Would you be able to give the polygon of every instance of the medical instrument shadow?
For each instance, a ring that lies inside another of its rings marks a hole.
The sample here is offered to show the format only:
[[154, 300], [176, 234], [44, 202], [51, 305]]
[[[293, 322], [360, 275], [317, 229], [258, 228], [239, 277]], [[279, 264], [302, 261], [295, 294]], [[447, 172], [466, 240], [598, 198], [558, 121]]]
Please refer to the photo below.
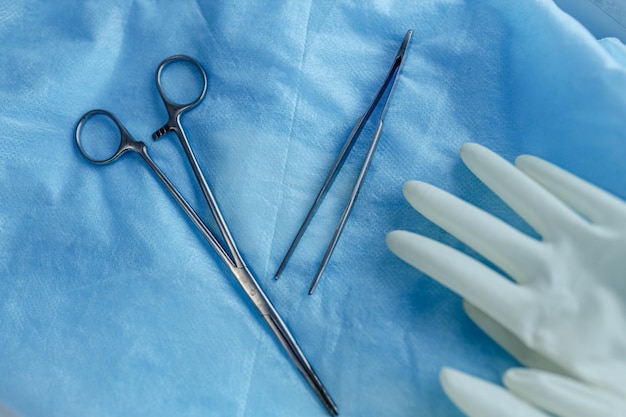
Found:
[[[246, 265], [240, 254], [196, 159], [180, 122], [181, 114], [197, 105], [204, 97], [207, 89], [207, 76], [200, 64], [192, 58], [182, 55], [176, 55], [166, 59], [159, 65], [156, 75], [157, 87], [168, 112], [169, 121], [152, 136], [155, 140], [169, 132], [175, 132], [183, 148], [228, 249], [224, 248], [216, 237], [197, 213], [151, 158], [144, 142], [136, 141], [113, 114], [105, 110], [97, 109], [85, 113], [78, 122], [75, 133], [75, 138], [79, 151], [90, 162], [101, 165], [112, 163], [126, 152], [135, 152], [143, 159], [216, 252], [232, 273], [297, 368], [322, 402], [331, 416], [338, 415], [338, 409], [306, 358], [298, 344]], [[202, 74], [204, 86], [201, 93], [195, 100], [186, 104], [176, 104], [168, 98], [161, 85], [161, 74], [165, 66], [174, 61], [186, 61], [192, 63]], [[82, 128], [90, 118], [98, 115], [108, 118], [115, 124], [120, 134], [120, 144], [112, 156], [102, 159], [92, 157], [85, 149], [81, 141]]]
[[392, 95], [408, 44], [414, 30], [408, 30], [395, 57], [391, 67], [381, 87], [367, 109], [358, 119], [327, 176], [311, 207], [279, 267], [274, 278], [279, 278], [300, 241], [315, 214], [344, 163], [354, 144], [385, 92], [389, 87], [389, 92], [386, 99], [373, 136], [368, 148], [363, 162], [347, 203], [322, 260], [309, 289], [309, 294], [313, 293], [332, 255], [354, 205], [371, 162], [382, 133], [383, 121], [388, 108], [389, 100]]

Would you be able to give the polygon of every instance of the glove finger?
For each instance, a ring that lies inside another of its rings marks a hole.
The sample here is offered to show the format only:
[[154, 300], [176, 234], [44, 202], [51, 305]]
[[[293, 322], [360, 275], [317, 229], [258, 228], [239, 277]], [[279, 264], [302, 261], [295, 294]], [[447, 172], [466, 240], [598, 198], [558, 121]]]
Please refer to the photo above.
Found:
[[605, 391], [564, 376], [548, 372], [530, 369], [512, 368], [504, 374], [504, 383], [510, 391], [529, 402], [545, 410], [564, 417], [626, 416], [626, 401]]
[[534, 156], [528, 155], [522, 155], [516, 159], [515, 164], [518, 168], [539, 183], [564, 202], [589, 219], [597, 223], [612, 224], [618, 222], [622, 224], [626, 221], [626, 204], [611, 194], [553, 164]]
[[391, 251], [406, 262], [430, 276], [462, 297], [467, 299], [493, 317], [497, 317], [504, 326], [512, 329], [521, 328], [519, 320], [523, 318], [523, 312], [528, 310], [530, 302], [530, 296], [528, 290], [513, 283], [485, 265], [457, 250], [427, 237], [404, 231], [393, 231], [387, 235], [387, 244]]
[[561, 366], [525, 345], [516, 335], [471, 303], [465, 300], [463, 304], [465, 311], [472, 321], [497, 343], [522, 364], [531, 368], [564, 374], [568, 374]]
[[585, 221], [577, 215], [556, 197], [513, 165], [485, 147], [474, 143], [465, 143], [461, 149], [461, 157], [468, 168], [487, 186], [515, 211], [533, 228], [547, 240], [563, 229], [564, 224], [584, 225]]
[[528, 236], [490, 214], [450, 194], [431, 185], [416, 181], [408, 181], [403, 188], [403, 192], [408, 202], [419, 212], [427, 218], [475, 250], [519, 282], [524, 282], [533, 277], [528, 275], [528, 271], [539, 269], [532, 266], [540, 260], [541, 242]]
[[547, 417], [549, 416], [512, 394], [502, 387], [450, 368], [443, 368], [440, 374], [440, 380], [443, 388], [448, 397], [465, 413], [471, 417]]

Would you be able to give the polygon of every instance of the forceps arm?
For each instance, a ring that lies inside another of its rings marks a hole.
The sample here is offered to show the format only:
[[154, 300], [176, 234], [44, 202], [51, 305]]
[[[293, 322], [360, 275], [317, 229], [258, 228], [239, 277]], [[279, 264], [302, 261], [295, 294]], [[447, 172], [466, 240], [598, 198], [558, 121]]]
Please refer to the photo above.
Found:
[[[239, 252], [208, 185], [188, 141], [183, 132], [179, 138], [213, 214], [231, 251], [232, 256], [226, 262], [231, 271], [285, 350], [288, 355], [332, 416], [338, 415], [338, 409], [309, 363], [296, 341], [255, 279], [246, 266]], [[212, 234], [207, 235], [208, 228], [197, 216], [193, 210], [189, 212], [183, 207], [192, 220], [214, 247]], [[218, 244], [221, 250], [219, 253], [223, 260], [224, 249]]]
[[216, 252], [221, 259], [232, 269], [235, 265], [228, 254], [211, 231], [193, 208], [186, 200], [150, 157], [144, 145], [142, 151], [138, 153], [150, 167], [165, 187], [194, 224]]
[[[230, 234], [227, 225], [221, 216], [216, 218], [217, 222], [222, 224], [225, 231], [224, 238], [231, 242], [233, 249], [233, 258], [230, 258], [203, 221], [155, 165], [149, 160], [145, 160], [153, 169], [196, 226], [227, 265], [236, 279], [244, 290], [270, 328], [273, 333], [297, 368], [322, 402], [331, 416], [339, 415], [337, 407], [309, 363], [295, 339], [254, 277], [248, 269], [240, 255]], [[196, 160], [187, 142], [185, 142], [189, 150], [188, 156], [197, 164]], [[215, 210], [219, 215], [219, 208], [213, 199]], [[205, 183], [208, 195], [213, 198], [209, 188]], [[198, 165], [200, 178], [204, 179]]]
[[338, 408], [303, 353], [297, 342], [280, 316], [247, 267], [245, 265], [242, 267], [231, 267], [231, 271], [272, 331], [291, 360], [314, 391], [324, 406], [331, 416], [338, 416]]
[[227, 246], [231, 254], [230, 259], [230, 264], [234, 264], [238, 267], [243, 267], [244, 263], [228, 227], [223, 217], [211, 190], [200, 168], [194, 153], [182, 128], [179, 123], [178, 128], [177, 135], [182, 146], [207, 203]]
[[[193, 172], [213, 216], [231, 254], [231, 262], [239, 266], [244, 266], [241, 257], [209, 186], [200, 168], [196, 157], [190, 145], [180, 121], [181, 115], [186, 111], [194, 107], [202, 101], [206, 93], [208, 84], [208, 79], [206, 73], [200, 63], [188, 56], [184, 55], [174, 55], [163, 60], [159, 65], [155, 74], [157, 88], [165, 106], [168, 116], [168, 122], [152, 134], [154, 141], [160, 138], [168, 132], [175, 132], [185, 153]], [[161, 81], [163, 71], [167, 66], [176, 61], [183, 61], [191, 63], [198, 71], [202, 77], [203, 86], [201, 91], [197, 98], [188, 103], [182, 104], [177, 103], [168, 97]]]
[[166, 188], [217, 253], [226, 264], [265, 321], [292, 361], [319, 398], [331, 416], [338, 416], [338, 409], [305, 356], [297, 342], [252, 274], [240, 258], [240, 265], [234, 263], [217, 240], [214, 235], [195, 211], [149, 156], [142, 142], [141, 150], [137, 151], [158, 177]]
[[316, 394], [324, 406], [331, 416], [337, 416], [339, 412], [337, 407], [302, 352], [296, 341], [290, 333], [278, 314], [275, 312], [267, 315], [263, 315], [263, 317], [280, 342], [283, 347], [297, 367], [308, 383], [314, 390]]
[[297, 342], [254, 277], [240, 258], [241, 265], [234, 264], [203, 221], [152, 161], [149, 157], [144, 158], [196, 226], [226, 264], [273, 333], [289, 357], [319, 398], [331, 416], [338, 416], [338, 408], [303, 353]]
[[191, 220], [229, 268], [254, 305], [292, 361], [319, 398], [331, 416], [338, 416], [338, 408], [328, 393], [289, 330], [262, 289], [241, 258], [239, 258], [240, 264], [234, 263], [217, 240], [205, 223], [153, 161], [149, 156], [143, 143], [142, 149], [138, 152], [154, 172]]
[[[75, 130], [75, 142], [81, 154], [88, 160], [93, 163], [100, 165], [106, 165], [114, 162], [123, 155], [128, 152], [134, 152], [139, 154], [175, 200], [225, 263], [231, 267], [234, 266], [231, 259], [214, 235], [191, 206], [153, 160], [150, 156], [144, 142], [135, 140], [123, 125], [113, 114], [106, 110], [100, 109], [95, 109], [84, 114], [79, 121]], [[89, 120], [96, 116], [100, 116], [110, 120], [118, 131], [119, 135], [119, 144], [116, 151], [110, 156], [103, 158], [96, 157], [90, 154], [83, 145], [82, 140], [82, 134], [84, 126]]]

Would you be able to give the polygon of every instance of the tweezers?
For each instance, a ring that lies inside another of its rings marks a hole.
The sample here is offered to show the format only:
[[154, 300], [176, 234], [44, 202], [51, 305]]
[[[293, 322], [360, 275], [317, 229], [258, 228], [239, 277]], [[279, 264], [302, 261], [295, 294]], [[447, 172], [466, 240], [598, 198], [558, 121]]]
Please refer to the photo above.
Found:
[[371, 162], [382, 133], [383, 121], [388, 109], [389, 100], [392, 94], [403, 62], [407, 47], [414, 30], [408, 30], [395, 57], [390, 69], [381, 87], [367, 109], [358, 119], [327, 176], [306, 217], [290, 246], [275, 275], [275, 279], [279, 278], [332, 184], [361, 132], [387, 90], [389, 87], [389, 92], [384, 102], [384, 106], [379, 118], [374, 134], [370, 143], [360, 170], [345, 208], [309, 289], [309, 294], [313, 294], [334, 250], [351, 212]]

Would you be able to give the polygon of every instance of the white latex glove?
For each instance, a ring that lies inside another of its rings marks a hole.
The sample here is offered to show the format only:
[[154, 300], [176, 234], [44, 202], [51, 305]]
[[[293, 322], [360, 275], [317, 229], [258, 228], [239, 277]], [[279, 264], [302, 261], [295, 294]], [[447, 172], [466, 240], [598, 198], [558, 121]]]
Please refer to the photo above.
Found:
[[482, 322], [515, 337], [526, 351], [581, 380], [621, 395], [626, 395], [626, 244], [626, 204], [608, 193], [539, 158], [525, 155], [517, 158], [515, 167], [484, 147], [476, 144], [465, 144], [461, 149], [461, 157], [471, 171], [536, 230], [543, 239], [538, 240], [524, 234], [488, 213], [428, 184], [410, 180], [404, 187], [405, 196], [415, 209], [474, 249], [516, 281], [511, 281], [491, 268], [461, 252], [426, 237], [403, 231], [390, 232], [387, 239], [388, 246], [395, 254], [458, 293], [476, 307]]
[[538, 417], [547, 415], [538, 408], [551, 412], [560, 417], [595, 417], [599, 416], [626, 417], [626, 401], [605, 391], [560, 375], [563, 371], [560, 367], [548, 359], [524, 346], [517, 337], [477, 308], [467, 302], [463, 304], [469, 317], [483, 329], [486, 333], [506, 350], [532, 368], [549, 369], [556, 373], [545, 372], [537, 369], [512, 368], [504, 374], [504, 383], [508, 390], [496, 385], [451, 369], [443, 369], [439, 377], [446, 393], [453, 402], [470, 417]]
[[471, 417], [549, 417], [544, 411], [552, 413], [559, 417], [626, 417], [626, 402], [618, 397], [605, 391], [559, 375], [531, 369], [513, 368], [506, 372], [503, 379], [507, 389], [497, 385], [449, 368], [443, 368], [440, 377], [442, 385], [447, 395], [461, 410]]

